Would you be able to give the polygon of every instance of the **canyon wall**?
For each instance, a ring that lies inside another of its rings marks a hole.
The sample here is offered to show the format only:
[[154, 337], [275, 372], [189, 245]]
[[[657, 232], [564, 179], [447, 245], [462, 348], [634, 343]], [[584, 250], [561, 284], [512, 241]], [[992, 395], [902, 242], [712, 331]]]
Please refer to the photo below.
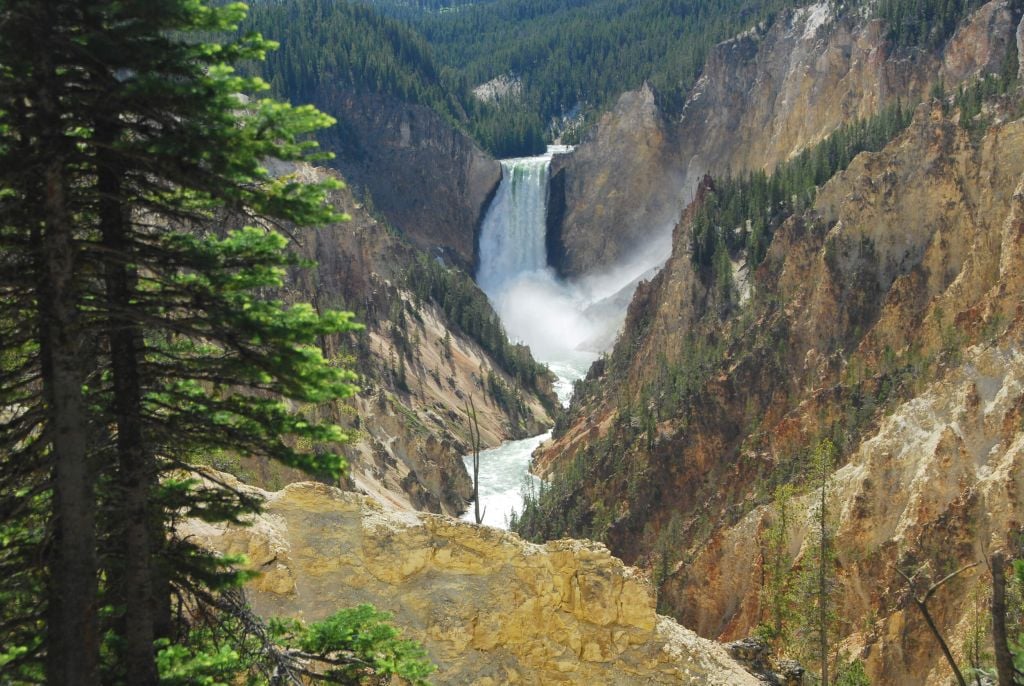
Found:
[[616, 106], [601, 118], [589, 140], [558, 162], [553, 174], [557, 211], [551, 219], [553, 254], [560, 273], [574, 276], [612, 265], [639, 242], [668, 231], [705, 174], [718, 175], [772, 169], [844, 124], [871, 115], [899, 100], [908, 105], [921, 101], [940, 80], [949, 92], [981, 73], [999, 72], [1009, 47], [1015, 43], [1017, 25], [1008, 0], [996, 0], [983, 6], [958, 29], [940, 54], [894, 49], [881, 20], [866, 20], [854, 9], [838, 19], [824, 2], [781, 13], [770, 26], [761, 25], [712, 49], [701, 76], [687, 97], [680, 116], [671, 118], [660, 111], [649, 89], [623, 95]]
[[322, 108], [337, 118], [339, 123], [322, 135], [324, 146], [337, 154], [331, 165], [341, 171], [361, 196], [372, 198], [373, 208], [404, 234], [413, 245], [433, 256], [472, 272], [476, 254], [475, 235], [501, 178], [500, 165], [476, 145], [471, 138], [429, 107], [406, 103], [389, 96], [338, 92], [322, 93]]
[[[336, 208], [350, 216], [348, 221], [293, 233], [298, 254], [316, 263], [314, 268], [293, 270], [281, 295], [287, 302], [310, 302], [318, 309], [354, 309], [367, 330], [344, 338], [330, 337], [322, 343], [326, 357], [358, 372], [360, 392], [354, 399], [317, 410], [348, 430], [353, 440], [340, 448], [350, 462], [350, 484], [397, 508], [457, 514], [465, 510], [473, 488], [461, 457], [471, 451], [463, 404], [472, 397], [477, 408], [483, 447], [494, 447], [503, 441], [541, 433], [552, 424], [547, 411], [558, 404], [551, 390], [552, 378], [540, 373], [535, 381], [541, 395], [521, 387], [481, 344], [469, 335], [433, 301], [420, 301], [409, 289], [407, 271], [424, 258], [418, 249], [369, 213], [348, 187], [331, 195]], [[243, 460], [240, 466], [248, 480], [273, 487], [308, 476], [273, 465]], [[280, 165], [276, 172], [306, 182], [340, 178], [336, 172], [307, 166]], [[520, 403], [499, 403], [488, 390], [488, 378], [493, 375], [514, 392]], [[482, 317], [496, 318], [485, 298], [466, 275], [458, 276], [458, 288], [473, 292]]]
[[[895, 568], [932, 580], [1001, 548], [1015, 553], [1024, 510], [1021, 498], [1024, 384], [1020, 343], [1024, 334], [1022, 243], [1024, 239], [1024, 127], [1014, 94], [986, 108], [969, 130], [959, 123], [959, 113], [936, 101], [918, 106], [911, 126], [881, 152], [862, 154], [820, 189], [812, 209], [793, 216], [777, 229], [765, 260], [749, 276], [736, 264], [739, 296], [724, 297], [710, 272], [694, 264], [689, 249], [694, 214], [714, 188], [709, 179], [676, 229], [673, 253], [663, 272], [639, 289], [615, 351], [574, 404], [572, 421], [537, 456], [546, 471], [589, 474], [560, 502], [559, 511], [576, 513], [570, 534], [602, 536], [623, 559], [656, 564], [674, 549], [659, 601], [703, 636], [727, 639], [747, 635], [765, 618], [761, 595], [773, 489], [788, 481], [808, 492], [809, 453], [826, 438], [837, 444], [841, 467], [832, 478], [830, 500], [836, 514], [838, 604], [847, 650], [864, 660], [877, 684], [937, 684], [948, 677], [947, 668]], [[934, 600], [936, 620], [959, 655], [971, 621], [970, 595], [988, 577], [983, 565], [946, 586]], [[797, 497], [802, 520], [789, 531], [790, 564], [797, 571], [808, 550], [812, 497]]]

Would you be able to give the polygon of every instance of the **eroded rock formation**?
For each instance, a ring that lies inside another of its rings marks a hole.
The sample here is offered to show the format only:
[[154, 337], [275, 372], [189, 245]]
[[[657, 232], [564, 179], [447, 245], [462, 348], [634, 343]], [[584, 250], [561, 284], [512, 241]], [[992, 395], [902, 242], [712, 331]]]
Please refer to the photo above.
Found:
[[955, 33], [939, 56], [917, 50], [899, 52], [888, 41], [885, 27], [880, 20], [867, 21], [856, 11], [837, 19], [825, 2], [781, 13], [770, 26], [759, 26], [712, 49], [700, 78], [689, 94], [679, 118], [667, 122], [649, 89], [623, 95], [616, 107], [601, 119], [592, 138], [555, 164], [553, 192], [565, 201], [552, 218], [552, 233], [557, 237], [556, 264], [565, 275], [576, 275], [611, 265], [638, 242], [665, 232], [691, 198], [705, 173], [716, 175], [774, 169], [776, 165], [819, 141], [845, 123], [872, 115], [900, 99], [905, 105], [919, 102], [940, 80], [949, 92], [982, 73], [998, 73], [1010, 46], [1015, 45], [1017, 24], [1008, 0], [993, 0], [979, 9]]
[[525, 543], [514, 534], [431, 515], [389, 513], [365, 497], [313, 483], [295, 483], [273, 494], [234, 484], [266, 498], [265, 512], [248, 527], [215, 526], [196, 521], [184, 523], [180, 532], [218, 551], [248, 556], [251, 567], [263, 573], [247, 587], [254, 610], [265, 616], [298, 616], [310, 621], [320, 619], [343, 607], [368, 602], [392, 613], [405, 635], [421, 640], [438, 667], [435, 683], [483, 686], [505, 684], [599, 684], [611, 686], [638, 684], [677, 684], [754, 686], [759, 682], [731, 659], [724, 648], [656, 614], [650, 584], [597, 543], [565, 540], [541, 546]]
[[428, 107], [408, 104], [387, 96], [340, 92], [323, 94], [323, 108], [338, 118], [340, 123], [324, 141], [338, 155], [332, 163], [355, 186], [368, 192], [377, 211], [402, 232], [418, 248], [469, 270], [474, 267], [476, 254], [475, 235], [501, 177], [500, 165], [477, 146], [472, 139]]
[[[832, 502], [841, 514], [837, 523], [839, 604], [848, 650], [863, 658], [878, 684], [940, 684], [948, 670], [894, 567], [936, 578], [1012, 543], [1024, 520], [1022, 444], [1024, 297], [1024, 121], [1000, 107], [986, 108], [987, 130], [970, 132], [937, 102], [919, 106], [910, 127], [880, 153], [864, 153], [820, 189], [812, 211], [790, 218], [777, 231], [766, 259], [751, 277], [749, 302], [723, 308], [717, 288], [689, 257], [690, 211], [679, 225], [672, 257], [660, 275], [640, 288], [613, 356], [574, 411], [575, 420], [540, 456], [548, 470], [581, 458], [590, 477], [573, 498], [562, 503], [592, 527], [612, 507], [606, 540], [627, 561], [646, 559], [675, 519], [681, 553], [661, 596], [685, 625], [716, 639], [746, 636], [763, 617], [760, 605], [765, 536], [772, 485], [802, 479], [809, 451], [825, 437], [839, 442], [843, 465], [833, 477]], [[985, 581], [984, 565], [948, 585], [934, 600], [937, 621], [958, 656], [970, 622], [969, 593]], [[810, 497], [798, 505], [806, 520], [791, 531], [788, 548], [795, 566], [807, 547]], [[665, 406], [664, 392], [679, 392], [680, 406]]]

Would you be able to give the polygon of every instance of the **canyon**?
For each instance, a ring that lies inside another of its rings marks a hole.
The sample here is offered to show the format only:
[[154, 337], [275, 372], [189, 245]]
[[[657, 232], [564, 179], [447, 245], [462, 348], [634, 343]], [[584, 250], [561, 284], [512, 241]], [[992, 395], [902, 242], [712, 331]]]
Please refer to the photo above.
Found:
[[[799, 11], [717, 48], [679, 123], [697, 134], [685, 136], [672, 168], [695, 198], [673, 230], [673, 251], [663, 271], [638, 289], [616, 349], [589, 377], [588, 392], [574, 400], [572, 419], [538, 454], [534, 467], [547, 475], [582, 473], [588, 478], [569, 482], [557, 510], [568, 513], [562, 532], [604, 539], [614, 554], [650, 567], [665, 563], [667, 546], [673, 549], [658, 605], [703, 636], [729, 640], [750, 634], [763, 621], [767, 531], [777, 516], [771, 494], [779, 484], [806, 482], [810, 453], [827, 438], [839, 447], [840, 461], [828, 487], [835, 518], [837, 600], [843, 651], [862, 660], [877, 683], [943, 683], [951, 675], [896, 569], [934, 579], [1001, 549], [1016, 554], [1021, 512], [1019, 348], [1022, 322], [1019, 265], [1024, 129], [1012, 99], [995, 102], [967, 123], [946, 103], [931, 99], [916, 108], [910, 127], [878, 153], [863, 153], [817, 191], [814, 202], [776, 228], [767, 256], [755, 269], [737, 261], [731, 295], [690, 256], [695, 219], [716, 194], [713, 176], [726, 170], [770, 170], [850, 116], [863, 116], [889, 99], [911, 102], [933, 82], [951, 83], [1001, 66], [1001, 54], [1017, 49], [1019, 16], [999, 2], [983, 6], [954, 34], [942, 58], [893, 59], [878, 25], [846, 23], [808, 28], [815, 9]], [[988, 584], [984, 564], [949, 584], [934, 600], [938, 622], [958, 657], [971, 626], [971, 595]], [[804, 485], [796, 501], [797, 521], [787, 532], [787, 558], [795, 574], [812, 549], [813, 494]], [[591, 175], [594, 195], [610, 194], [599, 182], [629, 184], [628, 178]], [[687, 122], [708, 101], [709, 110]], [[600, 127], [592, 148], [602, 147]], [[615, 126], [614, 112], [601, 124]]]
[[[293, 296], [371, 313], [359, 362], [377, 370], [339, 421], [358, 437], [347, 450], [355, 487], [382, 504], [320, 485], [253, 480], [269, 489], [267, 513], [249, 529], [194, 527], [187, 531], [220, 551], [245, 553], [264, 575], [249, 588], [259, 612], [317, 618], [331, 605], [371, 601], [393, 612], [441, 665], [440, 683], [748, 683], [749, 678], [715, 642], [744, 638], [764, 624], [768, 532], [780, 516], [773, 498], [778, 486], [792, 483], [795, 520], [785, 531], [786, 572], [798, 573], [811, 557], [814, 499], [807, 478], [810, 455], [827, 440], [837, 451], [825, 498], [833, 514], [838, 653], [861, 661], [875, 684], [945, 683], [951, 675], [897, 570], [932, 580], [999, 550], [1020, 554], [1024, 374], [1023, 358], [1024, 128], [1017, 92], [988, 99], [978, 113], [961, 117], [956, 94], [1022, 60], [1024, 29], [1018, 4], [995, 0], [974, 10], [939, 51], [896, 47], [882, 21], [822, 3], [787, 11], [712, 49], [701, 76], [677, 113], [664, 112], [652, 87], [624, 93], [579, 146], [552, 154], [543, 222], [547, 274], [554, 284], [577, 284], [631, 261], [665, 265], [615, 293], [626, 321], [590, 348], [610, 350], [590, 368], [564, 416], [552, 399], [553, 376], [538, 374], [533, 388], [524, 388], [435, 304], [418, 302], [395, 266], [412, 264], [421, 254], [467, 270], [479, 269], [486, 212], [500, 203], [501, 167], [431, 112], [372, 99], [339, 102], [363, 144], [336, 163], [358, 190], [337, 196], [353, 221], [304, 241], [318, 271], [295, 278]], [[913, 115], [907, 128], [875, 152], [862, 152], [775, 225], [763, 261], [733, 253], [728, 278], [694, 261], [695, 227], [728, 175], [774, 171], [851, 123], [880, 115], [898, 103]], [[554, 485], [542, 545], [412, 510], [456, 514], [466, 509], [472, 488], [460, 459], [468, 450], [461, 403], [481, 393], [490, 371], [521, 392], [522, 405], [479, 404], [485, 447], [556, 428], [535, 454], [533, 470]], [[988, 576], [983, 564], [949, 582], [934, 599], [937, 623], [960, 660], [976, 623], [971, 597], [985, 592]], [[394, 332], [396, 311], [418, 331], [412, 355]], [[654, 588], [614, 556], [651, 573]], [[406, 390], [397, 383], [398, 360], [404, 360]]]

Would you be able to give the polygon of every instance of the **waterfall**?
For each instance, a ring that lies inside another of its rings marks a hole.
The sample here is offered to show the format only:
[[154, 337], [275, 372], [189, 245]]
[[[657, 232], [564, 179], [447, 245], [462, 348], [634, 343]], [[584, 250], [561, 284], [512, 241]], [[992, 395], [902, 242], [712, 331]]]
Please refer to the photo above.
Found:
[[[559, 279], [546, 262], [546, 209], [551, 158], [554, 153], [563, 151], [552, 146], [544, 156], [502, 160], [502, 180], [480, 229], [477, 283], [490, 299], [510, 339], [528, 344], [536, 360], [547, 363], [558, 379], [554, 387], [561, 403], [568, 404], [574, 381], [583, 377], [595, 357], [593, 342], [599, 338], [610, 341], [622, 318], [636, 281], [669, 254], [670, 243], [652, 245], [654, 257], [644, 257], [570, 283]], [[502, 527], [510, 510], [521, 507], [523, 482], [527, 477], [532, 452], [551, 434], [510, 442], [481, 453], [480, 494], [487, 524]], [[467, 468], [471, 468], [471, 457], [466, 458]], [[473, 520], [469, 511], [463, 518]], [[663, 233], [670, 237], [671, 227]]]
[[481, 229], [479, 248], [479, 265], [477, 280], [482, 289], [493, 298], [497, 297], [508, 282], [524, 274], [541, 271], [547, 268], [546, 243], [545, 239], [547, 195], [551, 153], [537, 157], [501, 160], [502, 180]]
[[546, 155], [501, 161], [503, 175], [498, 190], [481, 227], [477, 283], [491, 300], [511, 339], [528, 344], [539, 359], [556, 360], [574, 356], [575, 348], [592, 333], [589, 324], [581, 314], [586, 305], [575, 287], [560, 280], [547, 264], [546, 243], [546, 214], [550, 163], [553, 155], [566, 149], [550, 146]]
[[[550, 146], [546, 155], [502, 161], [502, 180], [480, 229], [477, 283], [490, 299], [510, 339], [528, 344], [535, 358], [547, 364], [559, 378], [554, 387], [563, 406], [569, 402], [575, 380], [583, 377], [596, 355], [595, 350], [607, 349], [625, 315], [625, 309], [640, 278], [650, 278], [671, 251], [671, 225], [629, 259], [609, 269], [569, 282], [559, 279], [546, 262], [546, 209], [551, 156], [567, 149]], [[510, 442], [481, 453], [480, 498], [486, 512], [485, 524], [502, 527], [510, 510], [519, 508], [532, 453], [550, 434]], [[467, 469], [471, 468], [471, 457], [466, 457]], [[463, 517], [472, 521], [471, 511]]]

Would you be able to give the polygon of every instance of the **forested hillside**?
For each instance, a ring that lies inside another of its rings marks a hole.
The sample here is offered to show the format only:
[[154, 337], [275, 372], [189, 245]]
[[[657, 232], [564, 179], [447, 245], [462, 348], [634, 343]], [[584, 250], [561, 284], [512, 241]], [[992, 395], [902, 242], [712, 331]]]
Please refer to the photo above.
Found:
[[[793, 0], [640, 0], [492, 0], [470, 3], [453, 0], [366, 0], [362, 1], [293, 0], [274, 2], [256, 1], [248, 25], [283, 44], [264, 64], [261, 71], [280, 96], [323, 105], [324, 91], [341, 88], [395, 96], [407, 102], [427, 105], [467, 132], [497, 158], [541, 151], [544, 136], [575, 133], [569, 122], [551, 123], [562, 116], [585, 117], [605, 109], [620, 94], [648, 82], [658, 91], [661, 108], [676, 113], [703, 67], [710, 47], [775, 16], [779, 11], [804, 4]], [[868, 7], [857, 1], [831, 8], [840, 13], [865, 12], [884, 20], [895, 47], [935, 50], [943, 45], [963, 17], [981, 4], [978, 0], [930, 1], [886, 0]], [[472, 95], [473, 87], [501, 76], [522, 79], [522, 93], [485, 103]], [[320, 137], [330, 147], [343, 144], [344, 123]]]
[[694, 83], [710, 46], [751, 27], [780, 9], [800, 4], [791, 0], [599, 0], [503, 0], [468, 6], [456, 12], [420, 14], [412, 23], [435, 49], [442, 64], [459, 65], [474, 84], [508, 73], [524, 78], [524, 106], [546, 118], [567, 113], [578, 105], [599, 109], [623, 91], [638, 88], [644, 80], [650, 81], [670, 104], [680, 105], [684, 91]]
[[353, 139], [341, 113], [330, 111], [337, 92], [390, 96], [407, 103], [428, 106], [447, 120], [450, 125], [474, 136], [496, 158], [541, 151], [544, 145], [539, 117], [530, 112], [474, 99], [466, 74], [456, 67], [439, 67], [424, 39], [411, 28], [364, 5], [338, 0], [289, 0], [285, 3], [256, 1], [244, 30], [256, 30], [281, 44], [259, 67], [261, 75], [271, 84], [276, 94], [295, 102], [312, 102], [339, 118], [339, 124], [319, 135], [326, 148], [348, 153]]
[[[624, 91], [634, 89], [646, 80], [658, 90], [663, 106], [671, 112], [677, 109], [702, 69], [709, 47], [757, 25], [783, 9], [807, 4], [790, 0], [640, 0], [495, 0], [477, 3], [439, 2], [404, 3], [393, 0], [374, 0], [370, 4], [410, 22], [434, 49], [439, 62], [457, 71], [475, 85], [509, 73], [524, 80], [521, 108], [547, 120], [573, 111], [603, 109]], [[832, 12], [867, 12], [885, 21], [895, 46], [939, 49], [952, 34], [961, 19], [982, 4], [979, 0], [930, 1], [888, 0], [868, 6], [864, 2], [830, 3]]]

